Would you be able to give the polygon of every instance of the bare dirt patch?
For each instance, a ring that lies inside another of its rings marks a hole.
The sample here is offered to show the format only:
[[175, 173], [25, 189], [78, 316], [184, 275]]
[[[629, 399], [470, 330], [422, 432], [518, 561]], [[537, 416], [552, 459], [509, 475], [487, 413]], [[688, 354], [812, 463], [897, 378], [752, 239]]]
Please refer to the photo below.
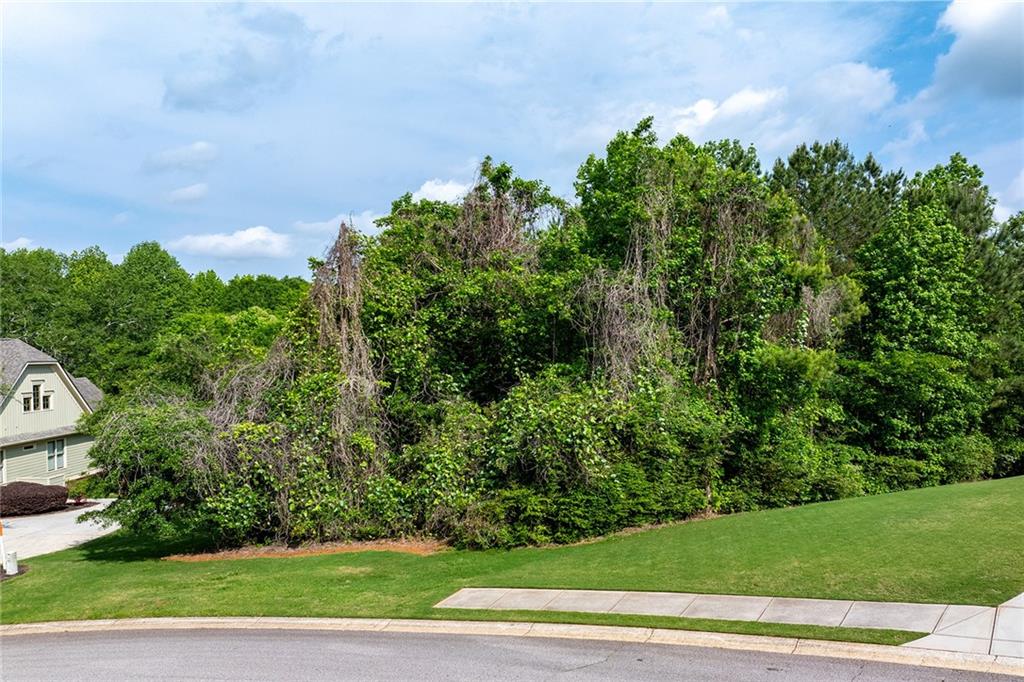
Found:
[[327, 543], [296, 547], [289, 547], [282, 545], [261, 546], [194, 554], [179, 554], [167, 556], [163, 560], [187, 562], [193, 562], [250, 559], [261, 558], [287, 558], [373, 551], [383, 551], [405, 553], [424, 556], [448, 549], [447, 545], [437, 540], [423, 539], [401, 539], [399, 540], [383, 540], [337, 543]]

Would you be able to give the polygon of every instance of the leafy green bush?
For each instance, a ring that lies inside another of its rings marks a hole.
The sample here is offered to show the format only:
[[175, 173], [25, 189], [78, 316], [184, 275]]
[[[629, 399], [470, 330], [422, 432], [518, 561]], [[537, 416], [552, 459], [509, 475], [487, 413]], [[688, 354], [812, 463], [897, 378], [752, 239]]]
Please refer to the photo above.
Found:
[[940, 445], [940, 461], [943, 469], [942, 482], [947, 483], [976, 480], [991, 475], [995, 466], [996, 454], [993, 444], [987, 436], [977, 433], [966, 435], [958, 435], [947, 439]]
[[103, 471], [67, 482], [68, 494], [69, 498], [74, 499], [80, 498], [85, 499], [93, 499], [110, 497], [116, 495], [117, 491], [116, 487]]
[[96, 439], [90, 454], [95, 465], [105, 470], [107, 482], [116, 487], [117, 497], [101, 515], [89, 511], [86, 515], [116, 521], [127, 527], [160, 534], [206, 526], [209, 521], [202, 504], [207, 490], [203, 463], [197, 460], [199, 454], [207, 451], [213, 435], [209, 423], [198, 406], [183, 395], [149, 384], [117, 399], [107, 398], [101, 409], [87, 417], [84, 423], [88, 433]]
[[835, 387], [846, 411], [846, 442], [874, 455], [875, 462], [865, 461], [865, 471], [887, 490], [896, 490], [923, 485], [932, 485], [951, 478], [944, 474], [948, 439], [975, 433], [979, 426], [986, 404], [985, 388], [970, 380], [965, 363], [946, 356], [912, 351], [895, 351], [888, 353], [878, 353], [868, 361], [848, 360], [842, 363], [839, 380]]

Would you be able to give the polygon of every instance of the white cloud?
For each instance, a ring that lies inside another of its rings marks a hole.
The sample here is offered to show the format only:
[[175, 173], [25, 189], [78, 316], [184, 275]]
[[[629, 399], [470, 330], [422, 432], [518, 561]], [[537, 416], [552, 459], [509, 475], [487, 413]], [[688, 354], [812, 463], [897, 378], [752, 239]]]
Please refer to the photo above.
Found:
[[1008, 219], [1019, 210], [1024, 210], [1024, 169], [1021, 169], [1003, 192], [993, 194], [997, 199], [997, 204], [994, 208], [994, 217], [1001, 222]]
[[292, 225], [296, 231], [309, 234], [335, 234], [343, 221], [360, 232], [371, 233], [377, 230], [374, 221], [384, 216], [371, 210], [365, 210], [358, 214], [342, 213], [326, 220], [309, 222], [297, 221]]
[[731, 16], [727, 7], [723, 5], [716, 5], [705, 12], [700, 18], [698, 24], [702, 29], [711, 31], [728, 29], [734, 25]]
[[732, 117], [750, 113], [758, 113], [764, 110], [769, 104], [782, 100], [786, 94], [785, 88], [757, 90], [750, 88], [745, 88], [729, 97], [722, 103], [718, 114], [727, 117]]
[[174, 190], [168, 194], [168, 200], [172, 203], [188, 203], [198, 201], [207, 196], [208, 192], [208, 186], [204, 183], [198, 183]]
[[1019, 204], [1024, 204], [1024, 169], [1022, 169], [1010, 184], [1005, 194], [1008, 200]]
[[890, 70], [875, 68], [867, 64], [858, 62], [845, 62], [828, 67], [817, 72], [812, 79], [811, 92], [837, 109], [859, 113], [879, 111], [889, 104], [895, 97], [897, 90]]
[[150, 156], [145, 165], [148, 170], [156, 171], [175, 170], [183, 170], [200, 171], [204, 170], [214, 161], [218, 158], [219, 152], [217, 146], [205, 141], [198, 141], [187, 145], [161, 151]]
[[288, 10], [264, 7], [253, 9], [243, 6], [231, 14], [237, 18], [238, 31], [226, 41], [211, 42], [212, 50], [182, 54], [180, 66], [164, 77], [165, 91], [163, 101], [165, 107], [181, 110], [240, 112], [255, 105], [262, 97], [281, 93], [289, 89], [309, 67], [313, 42], [315, 35], [300, 16]]
[[422, 184], [420, 188], [413, 193], [412, 198], [417, 201], [424, 199], [434, 201], [455, 202], [461, 199], [472, 187], [467, 184], [463, 184], [453, 180], [443, 181], [436, 178], [427, 181]]
[[954, 0], [939, 19], [939, 27], [955, 34], [956, 38], [949, 51], [937, 59], [933, 86], [926, 92], [929, 97], [971, 89], [993, 96], [1018, 97], [1024, 94], [1024, 40], [1020, 37], [1024, 22], [1024, 4], [1017, 2], [1004, 2], [988, 0]]
[[33, 242], [31, 239], [24, 237], [20, 237], [8, 242], [0, 242], [0, 248], [10, 251], [29, 248]]
[[284, 258], [291, 254], [290, 238], [286, 235], [275, 232], [268, 227], [262, 225], [239, 230], [232, 233], [217, 233], [185, 236], [172, 242], [169, 248], [186, 254], [233, 259], [266, 258]]
[[114, 215], [112, 219], [112, 223], [117, 224], [124, 224], [130, 221], [133, 217], [132, 213], [126, 211], [124, 212], [120, 212]]
[[897, 156], [912, 149], [922, 142], [928, 141], [930, 138], [928, 134], [923, 121], [918, 119], [911, 121], [907, 128], [904, 136], [890, 141], [882, 147], [881, 153], [886, 155]]
[[718, 106], [714, 100], [706, 99], [700, 99], [693, 104], [678, 111], [678, 117], [675, 124], [675, 131], [691, 137], [696, 135], [716, 117]]
[[734, 119], [759, 114], [771, 105], [781, 103], [786, 97], [786, 88], [755, 89], [747, 87], [730, 95], [720, 104], [710, 99], [701, 99], [689, 106], [677, 111], [675, 115], [675, 131], [693, 137], [700, 135], [704, 128], [716, 120]]

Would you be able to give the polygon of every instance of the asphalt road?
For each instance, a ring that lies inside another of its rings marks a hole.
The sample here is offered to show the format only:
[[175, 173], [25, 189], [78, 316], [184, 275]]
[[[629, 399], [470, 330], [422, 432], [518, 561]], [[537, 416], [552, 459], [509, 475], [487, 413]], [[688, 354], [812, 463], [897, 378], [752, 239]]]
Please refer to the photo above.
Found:
[[1006, 680], [999, 676], [869, 662], [690, 647], [558, 639], [363, 632], [193, 630], [29, 635], [0, 638], [0, 677], [6, 682], [21, 680], [350, 680], [639, 680], [811, 680], [819, 682], [834, 680]]

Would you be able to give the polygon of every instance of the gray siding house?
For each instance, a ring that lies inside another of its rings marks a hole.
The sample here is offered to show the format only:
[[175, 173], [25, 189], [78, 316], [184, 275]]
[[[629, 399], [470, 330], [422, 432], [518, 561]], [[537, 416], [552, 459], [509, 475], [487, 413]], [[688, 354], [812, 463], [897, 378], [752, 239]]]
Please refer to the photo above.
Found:
[[93, 439], [79, 432], [76, 423], [83, 414], [92, 412], [102, 399], [102, 392], [89, 379], [73, 377], [67, 373], [56, 359], [18, 339], [0, 338], [0, 483], [27, 481], [50, 484], [60, 484], [89, 473], [91, 469], [89, 454]]

